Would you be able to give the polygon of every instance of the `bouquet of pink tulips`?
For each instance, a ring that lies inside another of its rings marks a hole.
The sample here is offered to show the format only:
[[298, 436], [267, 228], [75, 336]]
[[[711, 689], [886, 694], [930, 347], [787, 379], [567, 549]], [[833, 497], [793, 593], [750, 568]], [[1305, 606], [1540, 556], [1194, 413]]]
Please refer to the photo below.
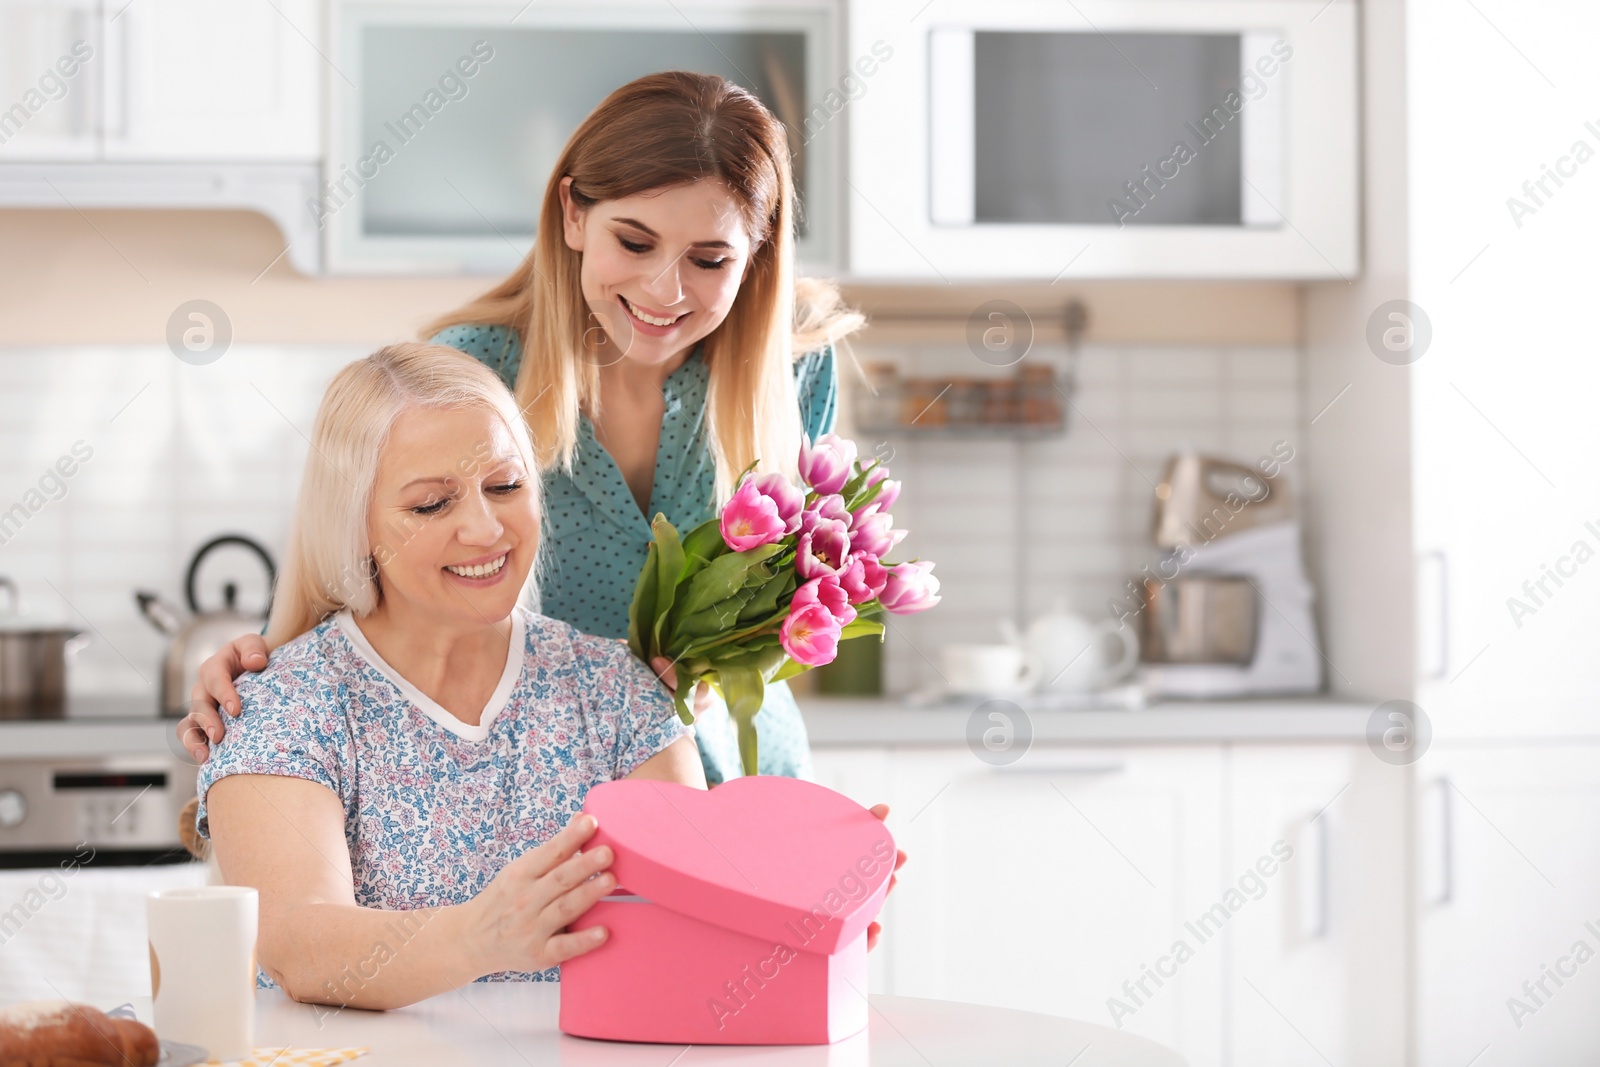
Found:
[[765, 685], [833, 661], [842, 640], [871, 634], [882, 640], [881, 611], [906, 614], [930, 608], [940, 600], [931, 562], [890, 563], [884, 558], [904, 538], [888, 511], [901, 491], [881, 463], [858, 464], [854, 443], [830, 434], [802, 445], [799, 459], [800, 487], [779, 474], [754, 475], [747, 470], [721, 513], [682, 536], [661, 514], [652, 523], [654, 537], [629, 612], [630, 649], [646, 663], [663, 656], [673, 661], [677, 674], [676, 705], [683, 722], [694, 721], [687, 702], [699, 681], [706, 680], [721, 693], [736, 724], [744, 774], [756, 775], [758, 750], [754, 718], [762, 706]]

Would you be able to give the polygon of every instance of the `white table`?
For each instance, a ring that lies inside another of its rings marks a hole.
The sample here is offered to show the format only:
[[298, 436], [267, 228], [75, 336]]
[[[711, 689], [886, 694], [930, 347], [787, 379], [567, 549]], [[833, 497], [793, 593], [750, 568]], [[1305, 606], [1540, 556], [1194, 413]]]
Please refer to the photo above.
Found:
[[[568, 1067], [690, 1067], [694, 1065], [758, 1063], [767, 1067], [967, 1067], [977, 1064], [1094, 1067], [1183, 1067], [1182, 1057], [1152, 1042], [1100, 1026], [1045, 1015], [937, 1000], [871, 995], [868, 1031], [830, 1046], [694, 1046], [617, 1043], [571, 1037], [558, 1032], [559, 985], [552, 983], [481, 983], [386, 1013], [295, 1004], [277, 989], [257, 992], [256, 1044], [260, 1046], [332, 1047], [367, 1046], [371, 1051], [351, 1067], [544, 1067], [558, 1064]], [[134, 1001], [139, 1019], [151, 1022], [150, 998]]]

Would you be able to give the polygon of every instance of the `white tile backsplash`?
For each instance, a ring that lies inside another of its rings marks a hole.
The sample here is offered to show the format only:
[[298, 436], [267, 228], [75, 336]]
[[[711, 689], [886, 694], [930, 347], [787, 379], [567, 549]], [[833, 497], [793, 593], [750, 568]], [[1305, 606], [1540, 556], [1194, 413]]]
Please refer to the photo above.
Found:
[[[1106, 613], [1105, 602], [1156, 553], [1150, 541], [1155, 485], [1170, 454], [1185, 445], [1250, 463], [1269, 452], [1276, 441], [1302, 442], [1300, 351], [1292, 346], [1221, 348], [1192, 346], [1087, 346], [1079, 353], [1064, 436], [1025, 443], [947, 438], [892, 438], [894, 475], [906, 485], [895, 511], [897, 524], [911, 531], [898, 556], [936, 560], [944, 600], [928, 614], [895, 619], [886, 646], [886, 685], [897, 692], [937, 683], [940, 646], [947, 643], [995, 641], [1001, 618], [1032, 618], [1058, 604], [1096, 618]], [[964, 346], [860, 345], [853, 355], [863, 363], [892, 362], [906, 375], [971, 377], [1008, 372], [976, 365]], [[1027, 357], [1067, 368], [1067, 354], [1062, 347], [1039, 344]], [[1292, 485], [1300, 475], [1292, 461], [1285, 470]], [[842, 429], [850, 430], [848, 396]]]
[[[148, 588], [178, 603], [188, 557], [204, 541], [222, 532], [248, 533], [280, 559], [316, 406], [334, 371], [366, 351], [348, 346], [236, 346], [220, 361], [201, 368], [177, 361], [164, 346], [0, 350], [0, 572], [17, 580], [33, 616], [76, 624], [93, 637], [73, 668], [74, 691], [154, 696], [164, 641], [136, 611], [134, 589]], [[1093, 615], [1148, 558], [1153, 488], [1168, 454], [1185, 442], [1251, 462], [1281, 440], [1301, 442], [1300, 355], [1294, 347], [1091, 347], [1080, 352], [1065, 435], [1033, 442], [946, 438], [894, 439], [891, 467], [906, 487], [895, 511], [898, 524], [912, 531], [899, 554], [937, 560], [945, 600], [933, 612], [896, 621], [886, 649], [889, 687], [910, 690], [937, 680], [938, 647], [950, 642], [994, 640], [1001, 617], [1031, 617], [1059, 602]], [[909, 375], [1008, 374], [979, 365], [963, 344], [907, 347], [856, 346], [859, 361], [897, 361]], [[25, 495], [77, 440], [94, 449], [58, 498], [29, 513]], [[1029, 357], [1065, 365], [1065, 351], [1040, 343]], [[257, 594], [252, 580], [240, 583], [245, 601]], [[848, 394], [841, 429], [850, 432]], [[842, 373], [847, 392], [859, 378]], [[20, 528], [13, 506], [25, 503]], [[876, 443], [856, 434], [866, 452]]]
[[[80, 627], [91, 639], [74, 663], [71, 679], [76, 694], [116, 693], [155, 700], [165, 639], [138, 614], [133, 591], [147, 588], [181, 605], [185, 570], [194, 549], [217, 534], [237, 531], [259, 540], [280, 560], [312, 416], [326, 383], [340, 366], [366, 351], [346, 346], [236, 346], [207, 367], [182, 363], [163, 346], [108, 346], [98, 348], [0, 349], [0, 573], [17, 580], [30, 616]], [[64, 494], [30, 513], [28, 492], [54, 462], [80, 440], [94, 452], [66, 482]], [[239, 577], [241, 603], [258, 603], [261, 587], [244, 554], [214, 563]]]

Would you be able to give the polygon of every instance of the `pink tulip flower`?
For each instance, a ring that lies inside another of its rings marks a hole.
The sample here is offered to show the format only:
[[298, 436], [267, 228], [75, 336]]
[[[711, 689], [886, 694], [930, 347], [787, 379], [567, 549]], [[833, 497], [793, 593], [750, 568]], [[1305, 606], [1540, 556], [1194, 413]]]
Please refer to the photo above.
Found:
[[801, 532], [796, 550], [796, 568], [802, 580], [808, 580], [826, 575], [837, 577], [849, 562], [850, 540], [845, 524], [836, 520], [818, 519], [810, 530]]
[[939, 602], [939, 582], [931, 573], [934, 563], [926, 561], [914, 561], [897, 565], [890, 569], [887, 582], [878, 599], [885, 609], [896, 614], [910, 614], [926, 610]]
[[799, 528], [806, 494], [782, 475], [777, 473], [768, 473], [752, 479], [758, 493], [772, 501], [778, 516], [785, 524], [784, 535], [795, 533]]
[[874, 556], [864, 553], [852, 553], [850, 562], [839, 577], [839, 582], [851, 604], [858, 605], [879, 597], [888, 581], [888, 572]]
[[735, 492], [723, 509], [720, 518], [720, 528], [725, 543], [735, 551], [743, 551], [780, 540], [786, 532], [786, 525], [774, 501], [760, 492], [753, 480], [746, 480]]
[[795, 591], [791, 606], [791, 614], [800, 608], [812, 604], [820, 604], [827, 609], [841, 628], [855, 620], [857, 613], [839, 579], [832, 576], [825, 575], [804, 583]]
[[901, 483], [897, 481], [888, 481], [889, 469], [880, 464], [872, 469], [868, 475], [865, 485], [869, 488], [882, 484], [882, 488], [871, 503], [886, 511], [890, 508], [898, 498], [901, 490]]
[[892, 528], [893, 517], [880, 509], [874, 504], [864, 508], [851, 527], [851, 542], [854, 550], [880, 558], [886, 555], [905, 538], [907, 531]]
[[802, 477], [817, 493], [825, 495], [839, 492], [851, 477], [857, 449], [854, 442], [832, 434], [824, 434], [814, 444], [808, 440], [803, 441], [799, 456], [799, 471]]
[[896, 480], [884, 480], [881, 488], [877, 497], [873, 499], [872, 504], [884, 511], [889, 510], [898, 499], [901, 493], [902, 483]]
[[820, 520], [833, 520], [842, 523], [847, 529], [851, 527], [853, 521], [851, 513], [847, 510], [843, 497], [837, 494], [829, 494], [819, 498], [811, 507], [804, 510], [799, 521], [799, 526], [802, 532], [810, 532]]
[[830, 663], [836, 657], [841, 627], [828, 608], [819, 603], [808, 603], [792, 609], [780, 627], [780, 643], [789, 656], [802, 665], [812, 667]]

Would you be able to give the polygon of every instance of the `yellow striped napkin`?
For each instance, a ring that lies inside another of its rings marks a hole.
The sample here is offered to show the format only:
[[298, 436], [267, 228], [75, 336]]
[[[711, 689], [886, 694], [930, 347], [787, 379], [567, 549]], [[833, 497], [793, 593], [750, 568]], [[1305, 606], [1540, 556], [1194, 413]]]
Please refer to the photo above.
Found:
[[282, 1047], [255, 1047], [250, 1056], [244, 1059], [227, 1061], [211, 1060], [206, 1061], [207, 1067], [329, 1067], [355, 1059], [368, 1053], [369, 1049], [365, 1047], [358, 1047], [330, 1049], [313, 1049]]

